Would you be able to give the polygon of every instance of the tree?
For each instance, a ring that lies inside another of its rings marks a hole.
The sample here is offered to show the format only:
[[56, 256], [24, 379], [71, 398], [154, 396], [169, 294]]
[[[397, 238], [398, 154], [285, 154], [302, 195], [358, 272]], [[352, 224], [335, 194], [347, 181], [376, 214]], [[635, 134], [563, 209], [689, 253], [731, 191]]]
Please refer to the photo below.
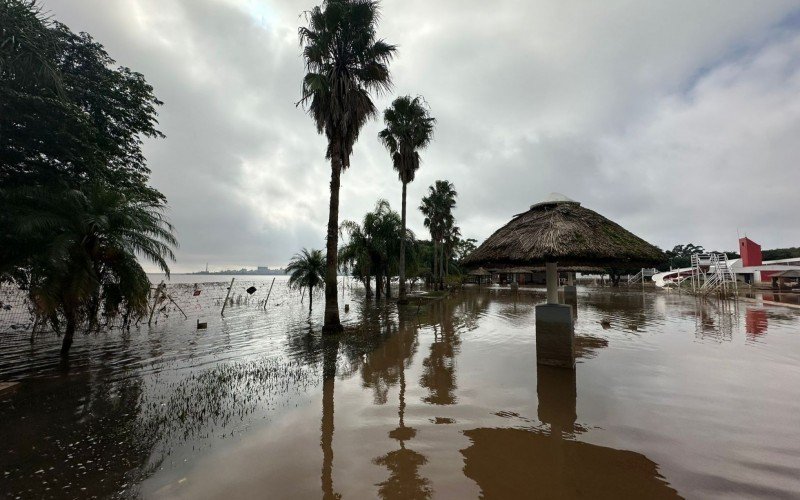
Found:
[[289, 282], [289, 286], [299, 288], [308, 288], [309, 294], [309, 313], [311, 313], [313, 304], [313, 292], [315, 288], [324, 288], [325, 284], [324, 276], [325, 274], [325, 260], [322, 255], [322, 251], [317, 249], [309, 250], [303, 248], [300, 253], [294, 255], [285, 270], [290, 275]]
[[424, 216], [424, 225], [429, 229], [434, 246], [434, 262], [433, 269], [434, 281], [438, 281], [438, 288], [442, 289], [444, 285], [444, 277], [446, 273], [445, 250], [444, 246], [447, 240], [452, 239], [451, 234], [456, 228], [452, 211], [455, 207], [457, 194], [452, 183], [442, 180], [437, 180], [429, 189], [427, 196], [423, 197], [420, 209]]
[[61, 353], [63, 357], [68, 354], [76, 330], [82, 326], [88, 331], [98, 325], [101, 314], [108, 319], [122, 313], [124, 326], [146, 313], [150, 282], [136, 255], [149, 260], [169, 276], [168, 260], [174, 260], [173, 247], [177, 246], [172, 227], [163, 216], [163, 205], [157, 202], [131, 200], [124, 193], [97, 182], [84, 190], [41, 188], [20, 188], [6, 195], [14, 206], [12, 234], [20, 244], [32, 247], [23, 249], [15, 277], [28, 291], [38, 317], [49, 322], [57, 332], [65, 325]]
[[336, 284], [337, 272], [339, 193], [341, 172], [350, 166], [350, 157], [361, 128], [377, 112], [369, 94], [387, 92], [391, 86], [388, 64], [397, 48], [376, 37], [376, 27], [378, 19], [378, 2], [369, 0], [326, 0], [321, 7], [317, 6], [306, 14], [308, 26], [298, 28], [307, 72], [303, 80], [300, 104], [306, 105], [319, 133], [324, 133], [328, 141], [326, 157], [331, 163], [330, 201], [327, 234], [325, 313], [323, 332], [336, 333], [342, 330], [339, 316]]
[[361, 225], [353, 221], [345, 220], [342, 224], [342, 231], [348, 232], [348, 243], [339, 250], [343, 263], [349, 264], [364, 282], [369, 294], [369, 284], [370, 276], [374, 275], [376, 279], [376, 298], [380, 299], [385, 284], [387, 298], [391, 295], [389, 286], [391, 274], [399, 265], [400, 248], [404, 239], [406, 245], [414, 245], [414, 234], [408, 230], [403, 231], [400, 214], [392, 210], [387, 200], [379, 200], [374, 210], [365, 215]]
[[477, 249], [477, 240], [473, 238], [469, 238], [467, 239], [459, 239], [455, 246], [455, 256], [456, 260], [460, 262]]
[[156, 108], [161, 104], [142, 75], [123, 67], [114, 68], [115, 61], [87, 33], [75, 34], [67, 27], [44, 17], [34, 2], [3, 0], [0, 5], [0, 141], [0, 279], [8, 279], [16, 266], [31, 262], [33, 255], [23, 255], [20, 250], [26, 248], [35, 252], [37, 248], [11, 238], [13, 206], [7, 205], [10, 193], [20, 187], [47, 187], [52, 191], [91, 189], [92, 183], [104, 183], [125, 194], [128, 200], [159, 206], [165, 203], [163, 195], [148, 185], [149, 173], [141, 147], [143, 137], [164, 137], [157, 129]]
[[[435, 119], [431, 117], [423, 99], [419, 97], [402, 96], [395, 99], [390, 107], [384, 111], [384, 121], [386, 128], [379, 133], [379, 139], [388, 150], [392, 159], [393, 167], [397, 172], [402, 185], [402, 202], [401, 217], [403, 233], [406, 229], [406, 202], [407, 184], [413, 181], [420, 164], [419, 150], [425, 148], [432, 139]], [[405, 250], [405, 240], [401, 239], [399, 267], [399, 303], [406, 303], [405, 270], [406, 255]]]
[[64, 327], [62, 355], [68, 354], [76, 329], [97, 327], [102, 316], [110, 319], [122, 313], [124, 327], [146, 311], [150, 282], [136, 257], [149, 259], [168, 275], [167, 261], [174, 258], [172, 248], [177, 245], [171, 225], [164, 219], [165, 197], [148, 184], [150, 172], [141, 148], [143, 137], [164, 137], [157, 129], [156, 108], [161, 104], [141, 74], [119, 66], [89, 34], [74, 34], [68, 27], [42, 15], [36, 1], [0, 0], [0, 280], [12, 281], [29, 293], [38, 319], [47, 321], [58, 332]]

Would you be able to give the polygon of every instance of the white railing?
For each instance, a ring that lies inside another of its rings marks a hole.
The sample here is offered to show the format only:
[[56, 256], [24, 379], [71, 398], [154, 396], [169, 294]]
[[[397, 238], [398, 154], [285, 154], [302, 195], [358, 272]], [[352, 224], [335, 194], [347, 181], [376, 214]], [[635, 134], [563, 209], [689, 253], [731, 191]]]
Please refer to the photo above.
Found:
[[645, 278], [650, 277], [651, 279], [653, 275], [657, 273], [657, 270], [654, 268], [642, 268], [636, 275], [628, 277], [628, 284], [640, 283], [641, 282], [643, 283]]
[[691, 276], [693, 292], [706, 294], [714, 292], [725, 294], [732, 292], [737, 293], [736, 275], [730, 269], [728, 258], [726, 254], [722, 253], [711, 253], [707, 254], [693, 254], [691, 259], [692, 267], [692, 272]]

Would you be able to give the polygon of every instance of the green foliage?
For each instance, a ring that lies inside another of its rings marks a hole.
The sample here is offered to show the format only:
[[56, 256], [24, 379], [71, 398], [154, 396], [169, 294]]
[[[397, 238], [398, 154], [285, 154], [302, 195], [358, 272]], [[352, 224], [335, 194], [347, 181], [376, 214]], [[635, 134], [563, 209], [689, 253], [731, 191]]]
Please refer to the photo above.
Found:
[[433, 272], [434, 281], [438, 283], [440, 288], [444, 286], [445, 275], [449, 272], [450, 257], [456, 245], [460, 239], [460, 228], [455, 225], [455, 219], [452, 212], [456, 205], [457, 192], [451, 182], [443, 180], [438, 180], [428, 189], [428, 195], [423, 198], [419, 208], [425, 217], [423, 222], [430, 232], [434, 247]]
[[136, 258], [139, 254], [154, 263], [168, 275], [169, 269], [166, 260], [174, 258], [172, 248], [178, 244], [172, 233], [172, 227], [163, 217], [163, 205], [151, 202], [130, 200], [122, 193], [98, 183], [83, 190], [42, 188], [20, 188], [6, 195], [14, 208], [12, 232], [19, 244], [17, 259], [24, 259], [25, 265], [14, 268], [11, 273], [24, 289], [28, 290], [38, 315], [59, 331], [62, 320], [72, 327], [83, 324], [90, 328], [96, 325], [101, 312], [109, 318], [122, 313], [128, 321], [146, 313], [150, 281]]
[[325, 277], [326, 261], [321, 250], [314, 249], [310, 250], [303, 248], [300, 253], [294, 255], [285, 270], [290, 275], [289, 282], [289, 286], [296, 288], [309, 288], [309, 313], [313, 305], [313, 292], [315, 288], [324, 288], [325, 284], [324, 275]]
[[369, 94], [375, 92], [379, 94], [392, 88], [388, 65], [396, 50], [395, 46], [377, 38], [378, 3], [374, 1], [358, 0], [326, 0], [323, 5], [306, 12], [307, 25], [298, 29], [307, 71], [303, 81], [301, 103], [308, 106], [308, 111], [315, 123], [319, 133], [324, 133], [328, 140], [327, 158], [331, 159], [342, 169], [348, 169], [353, 147], [363, 126], [377, 111]]
[[429, 111], [422, 97], [401, 96], [395, 99], [390, 107], [384, 111], [384, 121], [386, 128], [379, 132], [379, 139], [389, 152], [391, 156], [394, 168], [398, 173], [399, 178], [402, 183], [412, 182], [420, 165], [419, 149], [425, 149], [432, 139], [435, 120], [429, 115]]
[[788, 248], [782, 248], [767, 250], [762, 250], [762, 256], [763, 260], [774, 260], [794, 258], [800, 258], [800, 247], [792, 247]]
[[[394, 274], [398, 267], [400, 252], [400, 243], [403, 232], [400, 214], [392, 210], [389, 203], [385, 200], [378, 200], [374, 210], [365, 215], [361, 224], [347, 220], [342, 222], [340, 231], [348, 233], [348, 242], [340, 248], [339, 255], [342, 265], [349, 265], [353, 271], [353, 275], [366, 284], [368, 279], [372, 276], [376, 276], [377, 290], [381, 290], [380, 279]], [[413, 248], [414, 242], [414, 234], [407, 229], [405, 235], [407, 248]]]
[[325, 260], [321, 250], [314, 249], [310, 250], [303, 248], [300, 253], [294, 255], [290, 262], [285, 269], [290, 276], [289, 285], [298, 288], [311, 288], [324, 287]]
[[73, 331], [79, 326], [95, 327], [101, 313], [109, 317], [122, 313], [127, 321], [146, 312], [150, 283], [136, 256], [148, 259], [168, 274], [167, 261], [174, 259], [172, 249], [176, 244], [172, 227], [164, 218], [165, 197], [147, 184], [150, 172], [141, 148], [144, 137], [163, 137], [157, 129], [156, 108], [161, 104], [142, 75], [124, 67], [115, 67], [115, 61], [87, 33], [75, 34], [64, 25], [44, 17], [35, 1], [0, 0], [0, 280], [12, 280], [29, 292], [38, 315], [58, 329], [66, 322], [66, 334], [62, 354], [68, 351]]

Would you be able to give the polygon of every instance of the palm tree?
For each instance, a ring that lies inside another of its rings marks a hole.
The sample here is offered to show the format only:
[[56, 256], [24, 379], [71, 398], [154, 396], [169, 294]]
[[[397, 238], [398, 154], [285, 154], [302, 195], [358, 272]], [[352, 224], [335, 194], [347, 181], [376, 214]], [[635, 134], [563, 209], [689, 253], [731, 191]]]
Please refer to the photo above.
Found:
[[[403, 233], [406, 229], [406, 200], [407, 184], [414, 180], [416, 172], [420, 165], [420, 156], [418, 151], [426, 147], [432, 139], [435, 119], [431, 117], [422, 97], [418, 96], [412, 99], [409, 95], [395, 98], [390, 108], [385, 109], [384, 118], [386, 128], [379, 133], [379, 138], [391, 155], [393, 167], [398, 173], [402, 186], [402, 204], [401, 215]], [[406, 303], [405, 272], [405, 240], [401, 239], [399, 267], [399, 303]]]
[[75, 331], [83, 323], [89, 330], [97, 325], [100, 313], [108, 317], [123, 313], [123, 325], [130, 325], [129, 320], [146, 314], [150, 282], [136, 255], [148, 259], [169, 276], [168, 260], [174, 260], [173, 247], [177, 246], [172, 227], [163, 216], [163, 204], [132, 200], [117, 190], [101, 184], [95, 184], [80, 190], [72, 189], [20, 188], [7, 195], [15, 208], [13, 232], [20, 248], [14, 272], [28, 290], [37, 316], [49, 322], [56, 331], [60, 331], [61, 322], [65, 325], [61, 354], [66, 357], [72, 344]]
[[[374, 274], [376, 278], [376, 299], [380, 299], [385, 284], [387, 297], [390, 296], [389, 285], [391, 275], [398, 263], [397, 258], [401, 244], [414, 244], [414, 235], [410, 230], [403, 231], [400, 214], [392, 210], [387, 200], [379, 200], [374, 210], [366, 214], [361, 225], [353, 221], [345, 220], [342, 224], [342, 230], [349, 234], [348, 243], [340, 249], [340, 255], [345, 263], [350, 264], [353, 269], [357, 271], [364, 282], [369, 294], [369, 284], [370, 276]], [[405, 233], [405, 238], [401, 237]]]
[[308, 250], [304, 247], [299, 254], [295, 254], [286, 268], [286, 272], [290, 274], [289, 283], [289, 287], [303, 288], [307, 287], [309, 290], [309, 314], [312, 310], [314, 288], [323, 287], [325, 286], [324, 276], [325, 272], [325, 260], [322, 255], [322, 251], [317, 249]]
[[309, 25], [298, 29], [307, 71], [303, 80], [300, 104], [306, 105], [319, 133], [324, 133], [328, 141], [326, 157], [331, 163], [330, 201], [327, 234], [325, 313], [323, 332], [336, 333], [343, 330], [339, 319], [337, 288], [338, 217], [340, 180], [341, 172], [349, 167], [353, 147], [364, 124], [377, 113], [371, 98], [371, 93], [379, 94], [392, 88], [388, 65], [395, 52], [395, 47], [376, 37], [376, 27], [378, 19], [378, 2], [370, 0], [325, 0], [322, 7], [318, 6], [305, 14]]
[[438, 288], [443, 288], [444, 278], [446, 271], [447, 264], [444, 257], [444, 247], [445, 241], [455, 226], [452, 211], [455, 207], [457, 194], [452, 183], [442, 180], [438, 180], [429, 188], [428, 195], [424, 197], [419, 208], [425, 217], [423, 222], [430, 232], [434, 248], [434, 267], [433, 271], [434, 285], [438, 280]]
[[0, 2], [0, 39], [0, 79], [15, 82], [24, 86], [41, 86], [62, 93], [61, 76], [53, 63], [53, 58], [57, 39], [51, 28], [52, 24], [35, 0], [5, 1]]

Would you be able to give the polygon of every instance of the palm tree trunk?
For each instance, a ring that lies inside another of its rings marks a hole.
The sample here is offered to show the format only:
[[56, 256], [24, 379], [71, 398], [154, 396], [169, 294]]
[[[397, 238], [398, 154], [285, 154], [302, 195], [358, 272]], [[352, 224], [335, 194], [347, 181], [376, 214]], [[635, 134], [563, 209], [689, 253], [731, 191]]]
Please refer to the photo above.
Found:
[[406, 199], [407, 189], [407, 182], [402, 182], [402, 206], [401, 210], [402, 230], [400, 245], [399, 278], [399, 297], [398, 304], [407, 304], [406, 294], [405, 273], [405, 247], [406, 225], [407, 221], [406, 216], [406, 207], [407, 203]]
[[391, 298], [391, 280], [389, 271], [387, 270], [385, 278], [386, 282], [386, 297], [387, 299]]
[[367, 275], [365, 279], [364, 278], [365, 289], [365, 293], [367, 298], [371, 298], [373, 294], [372, 295], [371, 282], [371, 275]]
[[436, 240], [432, 238], [433, 242], [433, 272], [431, 281], [431, 285], [435, 291], [437, 289], [438, 273], [437, 263], [438, 257]]
[[327, 233], [327, 244], [325, 290], [325, 308], [323, 333], [339, 333], [343, 330], [339, 317], [337, 283], [338, 223], [339, 199], [341, 167], [338, 148], [334, 148], [331, 161], [332, 172], [330, 186], [330, 194], [329, 217]]
[[444, 260], [444, 241], [441, 241], [439, 247], [439, 253], [440, 251], [439, 259], [440, 263], [439, 272], [439, 289], [442, 290], [444, 289], [444, 275], [446, 263]]
[[313, 288], [311, 287], [309, 287], [309, 314], [311, 314], [312, 310], [313, 300], [313, 296], [312, 291], [313, 293]]
[[375, 296], [376, 300], [380, 300], [381, 298], [383, 286], [382, 285], [382, 279], [381, 274], [379, 270], [376, 270], [375, 279]]
[[76, 328], [76, 321], [74, 317], [68, 316], [66, 319], [66, 328], [64, 337], [60, 353], [62, 357], [68, 356], [69, 351], [73, 342], [74, 335]]

